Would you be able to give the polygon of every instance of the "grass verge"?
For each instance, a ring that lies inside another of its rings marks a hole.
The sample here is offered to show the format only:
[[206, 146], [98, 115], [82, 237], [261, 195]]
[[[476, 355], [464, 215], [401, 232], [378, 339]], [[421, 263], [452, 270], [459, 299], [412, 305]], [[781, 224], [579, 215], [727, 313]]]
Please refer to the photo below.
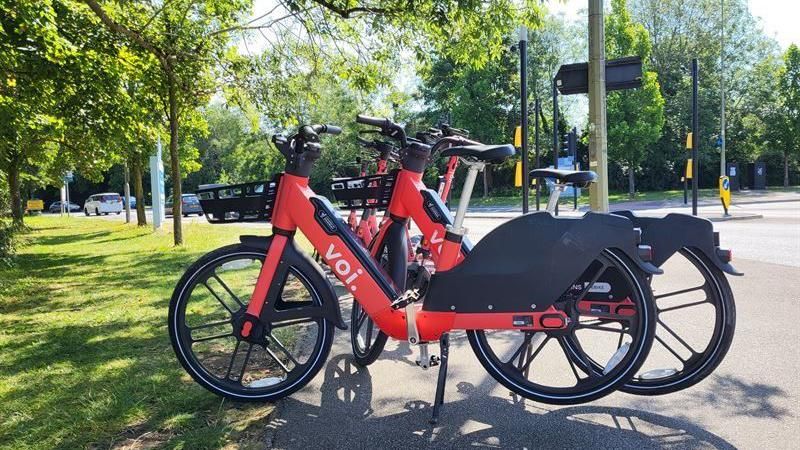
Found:
[[178, 364], [170, 345], [166, 326], [167, 308], [173, 287], [188, 265], [207, 251], [237, 241], [240, 234], [264, 233], [253, 228], [184, 224], [186, 246], [173, 248], [171, 234], [97, 218], [63, 218], [43, 216], [26, 220], [33, 231], [24, 237], [14, 268], [0, 267], [0, 447], [9, 449], [92, 448], [261, 448], [272, 405], [235, 405], [209, 393], [191, 381]]

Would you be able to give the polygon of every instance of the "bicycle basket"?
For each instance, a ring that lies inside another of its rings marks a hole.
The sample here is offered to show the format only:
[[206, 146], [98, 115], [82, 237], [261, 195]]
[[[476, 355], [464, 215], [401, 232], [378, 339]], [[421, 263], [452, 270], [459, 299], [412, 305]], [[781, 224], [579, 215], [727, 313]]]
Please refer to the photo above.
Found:
[[388, 207], [391, 197], [397, 173], [396, 169], [388, 174], [367, 176], [348, 178], [338, 178], [334, 179], [331, 185], [334, 198], [339, 202], [342, 209], [358, 209], [371, 208], [382, 209]]
[[216, 186], [199, 189], [196, 192], [205, 215], [208, 221], [213, 224], [233, 222], [266, 221], [271, 220], [278, 185], [280, 180], [280, 173], [271, 181], [266, 181], [229, 185]]

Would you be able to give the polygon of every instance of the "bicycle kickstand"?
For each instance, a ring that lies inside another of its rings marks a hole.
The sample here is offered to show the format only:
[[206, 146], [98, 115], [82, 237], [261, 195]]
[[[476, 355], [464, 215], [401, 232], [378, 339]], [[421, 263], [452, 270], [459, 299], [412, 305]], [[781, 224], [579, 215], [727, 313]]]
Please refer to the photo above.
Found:
[[449, 346], [449, 333], [444, 333], [440, 338], [440, 351], [441, 355], [440, 360], [438, 377], [432, 416], [430, 420], [431, 424], [435, 425], [438, 421], [441, 406], [444, 402], [444, 394], [446, 382], [448, 366]]

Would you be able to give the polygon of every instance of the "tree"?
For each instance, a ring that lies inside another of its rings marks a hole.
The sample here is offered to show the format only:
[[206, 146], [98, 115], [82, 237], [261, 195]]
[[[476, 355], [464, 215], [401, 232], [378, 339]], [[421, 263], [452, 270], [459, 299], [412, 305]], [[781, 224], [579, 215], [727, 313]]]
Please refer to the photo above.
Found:
[[783, 56], [783, 64], [776, 72], [777, 101], [774, 109], [768, 112], [766, 137], [768, 142], [781, 151], [783, 159], [783, 187], [789, 187], [789, 168], [791, 159], [800, 156], [800, 50], [797, 45], [791, 44]]
[[[635, 173], [647, 153], [647, 149], [660, 138], [664, 120], [664, 100], [661, 95], [656, 73], [645, 69], [641, 88], [634, 90], [617, 91], [609, 93], [607, 102], [608, 128], [608, 148], [609, 158], [620, 163], [627, 168], [629, 193], [632, 198], [635, 194]], [[649, 35], [643, 26], [632, 22], [625, 0], [612, 0], [612, 11], [606, 20], [606, 50], [609, 58], [628, 56], [639, 56], [646, 62], [650, 52]]]
[[[231, 33], [242, 20], [250, 5], [249, 0], [180, 0], [161, 2], [140, 1], [121, 3], [108, 1], [103, 4], [96, 0], [83, 0], [107, 29], [127, 39], [130, 43], [157, 60], [160, 71], [148, 80], [146, 88], [158, 93], [162, 101], [164, 115], [169, 128], [169, 142], [170, 174], [173, 198], [180, 198], [182, 193], [182, 183], [180, 149], [180, 129], [182, 122], [195, 112], [196, 108], [206, 102], [215, 89], [215, 76], [213, 72], [218, 59], [223, 58]], [[175, 246], [183, 244], [181, 203], [175, 201], [173, 217]]]

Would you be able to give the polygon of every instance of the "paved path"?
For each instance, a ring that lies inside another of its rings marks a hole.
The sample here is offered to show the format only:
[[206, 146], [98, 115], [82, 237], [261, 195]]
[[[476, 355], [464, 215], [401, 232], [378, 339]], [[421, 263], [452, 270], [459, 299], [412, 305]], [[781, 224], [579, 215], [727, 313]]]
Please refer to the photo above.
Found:
[[[462, 333], [454, 333], [446, 401], [439, 426], [431, 427], [427, 422], [434, 393], [436, 371], [416, 368], [407, 344], [390, 343], [383, 357], [367, 369], [360, 369], [351, 362], [348, 332], [338, 332], [328, 365], [310, 385], [279, 403], [278, 411], [270, 426], [269, 441], [277, 448], [461, 448], [472, 447], [525, 448], [745, 448], [796, 449], [800, 433], [800, 384], [796, 382], [800, 366], [800, 293], [800, 203], [783, 201], [738, 206], [764, 215], [764, 219], [714, 224], [722, 233], [722, 242], [734, 248], [735, 264], [747, 276], [730, 278], [737, 300], [737, 334], [727, 359], [709, 379], [691, 389], [667, 396], [646, 398], [617, 393], [583, 406], [557, 407], [516, 399], [482, 371]], [[476, 240], [505, 219], [472, 219], [470, 235]], [[342, 300], [348, 318], [350, 300]]]

